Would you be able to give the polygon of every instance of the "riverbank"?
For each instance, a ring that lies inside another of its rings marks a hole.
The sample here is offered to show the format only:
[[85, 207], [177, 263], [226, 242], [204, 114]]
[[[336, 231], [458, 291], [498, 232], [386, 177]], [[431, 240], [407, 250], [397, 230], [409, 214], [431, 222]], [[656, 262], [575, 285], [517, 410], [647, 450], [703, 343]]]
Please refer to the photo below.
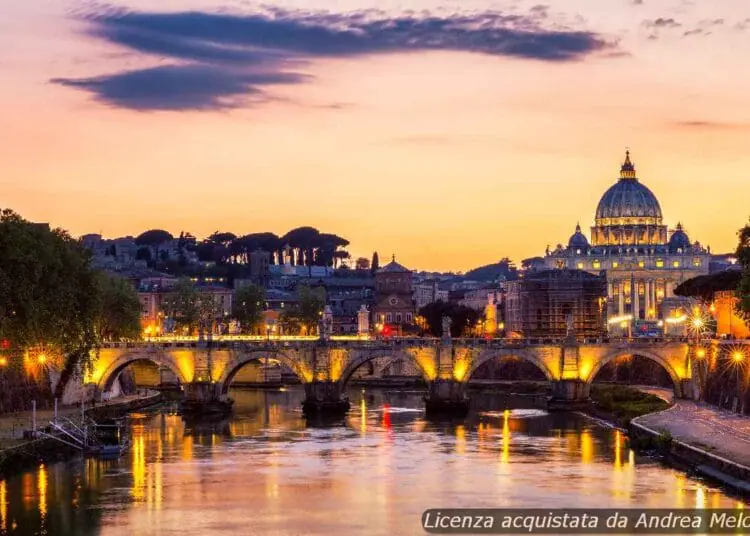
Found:
[[689, 468], [708, 478], [719, 482], [746, 496], [750, 496], [750, 418], [702, 403], [686, 400], [679, 400], [669, 409], [633, 419], [629, 428], [629, 434], [635, 444], [648, 445], [658, 448], [667, 460]]
[[[11, 433], [11, 439], [5, 441], [0, 449], [0, 476], [6, 476], [43, 463], [49, 463], [66, 459], [80, 452], [53, 439], [47, 438], [25, 439], [12, 437], [16, 433], [32, 429], [31, 412], [23, 412], [18, 414], [7, 415], [0, 417], [0, 432]], [[133, 395], [115, 399], [84, 410], [86, 416], [94, 420], [103, 420], [121, 417], [129, 412], [158, 404], [162, 399], [161, 393], [150, 391], [144, 395]], [[54, 418], [54, 411], [39, 411], [36, 417], [40, 429], [44, 428], [46, 424]], [[80, 408], [72, 407], [60, 408], [58, 416], [72, 419], [80, 415]]]

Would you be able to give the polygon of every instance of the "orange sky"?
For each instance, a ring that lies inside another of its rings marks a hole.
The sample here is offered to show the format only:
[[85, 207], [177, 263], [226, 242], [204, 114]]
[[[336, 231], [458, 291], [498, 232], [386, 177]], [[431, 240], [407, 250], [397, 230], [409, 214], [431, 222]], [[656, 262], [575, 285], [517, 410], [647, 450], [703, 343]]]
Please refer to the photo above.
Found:
[[[85, 33], [88, 24], [72, 16], [84, 3], [42, 0], [0, 5], [0, 204], [36, 221], [47, 221], [77, 234], [100, 232], [109, 237], [138, 233], [150, 227], [189, 231], [200, 237], [217, 230], [282, 233], [304, 224], [349, 238], [351, 254], [370, 256], [374, 249], [416, 269], [464, 270], [508, 256], [519, 261], [567, 239], [579, 220], [584, 229], [591, 225], [598, 198], [617, 178], [625, 147], [630, 146], [639, 177], [657, 195], [670, 228], [680, 220], [690, 235], [718, 252], [734, 249], [737, 229], [748, 220], [750, 192], [750, 57], [737, 51], [750, 49], [750, 17], [745, 0], [704, 3], [615, 0], [551, 1], [546, 24], [594, 32], [617, 46], [573, 61], [558, 62], [452, 50], [383, 52], [345, 56], [305, 58], [294, 71], [308, 76], [303, 82], [266, 87], [264, 101], [218, 110], [138, 111], [96, 100], [90, 92], [50, 82], [56, 78], [80, 79], [166, 63], [169, 59], [143, 55]], [[437, 13], [474, 12], [490, 9], [523, 14], [538, 2], [419, 2], [407, 5]], [[190, 9], [217, 12], [210, 2], [170, 0], [159, 9], [176, 12]], [[343, 12], [374, 6], [364, 1], [336, 2]], [[328, 3], [284, 2], [290, 8], [321, 9]], [[118, 5], [147, 11], [152, 2], [131, 0]], [[254, 8], [238, 3], [231, 7], [249, 12]], [[395, 1], [376, 4], [387, 11]]]

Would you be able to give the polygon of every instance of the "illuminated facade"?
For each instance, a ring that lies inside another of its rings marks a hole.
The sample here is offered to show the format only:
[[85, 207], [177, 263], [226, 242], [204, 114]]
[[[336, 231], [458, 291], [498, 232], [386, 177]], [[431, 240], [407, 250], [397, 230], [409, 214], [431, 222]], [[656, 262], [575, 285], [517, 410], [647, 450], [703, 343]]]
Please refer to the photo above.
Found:
[[658, 320], [664, 317], [661, 305], [664, 300], [673, 296], [674, 288], [683, 281], [709, 272], [710, 251], [704, 248], [697, 242], [691, 243], [680, 223], [671, 233], [664, 223], [660, 204], [651, 190], [639, 181], [628, 151], [618, 181], [605, 192], [598, 204], [589, 242], [578, 224], [566, 247], [560, 244], [553, 252], [548, 249], [544, 258], [547, 268], [584, 270], [598, 274], [605, 270], [607, 277], [607, 312], [611, 329], [626, 329], [630, 321], [645, 320]]
[[379, 270], [375, 275], [376, 292], [373, 313], [376, 324], [383, 326], [392, 326], [398, 328], [406, 324], [413, 324], [416, 313], [412, 292], [412, 271], [397, 263], [394, 256], [391, 262]]

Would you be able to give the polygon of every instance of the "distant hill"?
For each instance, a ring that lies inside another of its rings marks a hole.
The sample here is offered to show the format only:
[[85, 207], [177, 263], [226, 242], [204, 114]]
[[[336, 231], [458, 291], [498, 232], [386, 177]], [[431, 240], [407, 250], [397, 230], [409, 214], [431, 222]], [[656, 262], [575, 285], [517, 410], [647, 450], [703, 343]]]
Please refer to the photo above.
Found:
[[513, 262], [508, 259], [503, 259], [496, 263], [483, 266], [470, 270], [464, 274], [464, 279], [491, 282], [499, 280], [513, 280], [518, 278], [518, 271]]

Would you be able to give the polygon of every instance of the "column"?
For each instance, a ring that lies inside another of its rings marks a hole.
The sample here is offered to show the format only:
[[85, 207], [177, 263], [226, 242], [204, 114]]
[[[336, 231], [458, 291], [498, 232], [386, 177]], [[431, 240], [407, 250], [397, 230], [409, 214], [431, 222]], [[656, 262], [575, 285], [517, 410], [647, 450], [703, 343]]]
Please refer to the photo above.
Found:
[[610, 281], [607, 284], [607, 296], [610, 301], [613, 297], [613, 283], [614, 282]]
[[624, 316], [624, 285], [622, 280], [617, 282], [618, 290], [618, 312], [619, 316]]
[[640, 319], [640, 310], [639, 293], [639, 289], [640, 283], [638, 280], [634, 280], [632, 284], [633, 294], [632, 302], [633, 310], [633, 319]]
[[650, 286], [651, 294], [651, 305], [654, 310], [654, 318], [658, 318], [658, 309], [656, 297], [656, 280], [652, 281]]
[[644, 285], [645, 287], [644, 291], [645, 309], [645, 313], [644, 318], [649, 319], [650, 317], [650, 310], [652, 306], [651, 299], [651, 290], [652, 284], [650, 280], [645, 280]]
[[673, 285], [672, 281], [667, 280], [666, 282], [665, 280], [665, 298], [669, 298], [673, 296]]

